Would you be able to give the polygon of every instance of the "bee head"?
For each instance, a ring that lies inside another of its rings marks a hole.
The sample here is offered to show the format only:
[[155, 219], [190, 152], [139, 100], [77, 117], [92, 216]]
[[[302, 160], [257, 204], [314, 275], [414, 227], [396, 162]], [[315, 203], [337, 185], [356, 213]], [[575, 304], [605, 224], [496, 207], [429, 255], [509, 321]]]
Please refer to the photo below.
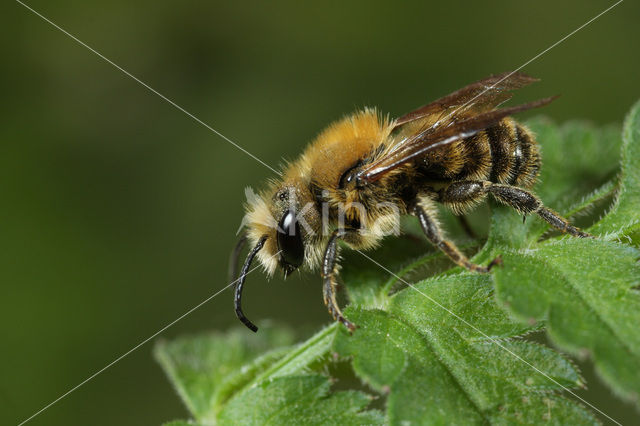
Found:
[[[246, 227], [245, 234], [234, 251], [231, 266], [232, 279], [236, 281], [235, 306], [237, 317], [254, 332], [258, 329], [243, 314], [241, 306], [242, 288], [255, 256], [270, 276], [278, 269], [282, 270], [285, 278], [300, 266], [307, 266], [312, 268], [319, 263], [322, 251], [322, 224], [320, 212], [309, 187], [298, 179], [271, 184], [269, 189], [259, 195], [254, 194], [250, 189], [246, 190], [247, 199], [246, 212], [243, 223]], [[239, 278], [235, 280], [236, 260], [240, 253], [241, 246], [246, 239], [252, 248], [243, 265]]]
[[318, 263], [321, 250], [315, 246], [322, 240], [320, 212], [313, 196], [307, 185], [303, 185], [297, 181], [285, 181], [278, 184], [272, 184], [268, 190], [259, 195], [249, 199], [246, 208], [245, 223], [247, 227], [246, 234], [250, 243], [254, 247], [264, 238], [263, 248], [257, 253], [257, 258], [270, 276], [279, 268], [283, 271], [285, 278], [295, 270], [303, 266], [313, 267]]

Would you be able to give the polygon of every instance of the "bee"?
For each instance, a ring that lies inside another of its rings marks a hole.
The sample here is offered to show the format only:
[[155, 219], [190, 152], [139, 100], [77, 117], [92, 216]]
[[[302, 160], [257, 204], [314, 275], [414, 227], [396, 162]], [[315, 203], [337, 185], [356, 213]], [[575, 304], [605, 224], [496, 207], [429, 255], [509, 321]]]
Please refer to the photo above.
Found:
[[448, 256], [455, 264], [474, 272], [486, 273], [502, 260], [498, 257], [485, 266], [473, 263], [446, 237], [437, 219], [436, 203], [440, 203], [457, 215], [463, 215], [489, 195], [524, 215], [535, 214], [555, 228], [576, 237], [591, 237], [545, 205], [531, 190], [537, 179], [541, 164], [540, 151], [532, 131], [510, 117], [515, 113], [547, 105], [555, 96], [515, 106], [500, 108], [501, 104], [510, 99], [513, 91], [539, 80], [517, 71], [491, 76], [474, 83], [393, 120], [378, 114], [375, 109], [364, 109], [331, 124], [309, 145], [299, 158], [284, 168], [281, 178], [271, 182], [266, 190], [246, 206], [246, 231], [233, 253], [231, 267], [234, 275], [242, 245], [248, 240], [252, 246], [235, 285], [235, 311], [238, 318], [254, 332], [258, 329], [244, 314], [241, 305], [243, 286], [252, 261], [256, 256], [269, 275], [281, 268], [285, 277], [298, 268], [320, 269], [323, 285], [323, 298], [331, 316], [352, 331], [357, 327], [343, 315], [336, 299], [339, 242], [354, 250], [366, 250], [376, 247], [386, 235], [399, 228], [400, 215], [413, 215], [417, 218], [428, 241]]

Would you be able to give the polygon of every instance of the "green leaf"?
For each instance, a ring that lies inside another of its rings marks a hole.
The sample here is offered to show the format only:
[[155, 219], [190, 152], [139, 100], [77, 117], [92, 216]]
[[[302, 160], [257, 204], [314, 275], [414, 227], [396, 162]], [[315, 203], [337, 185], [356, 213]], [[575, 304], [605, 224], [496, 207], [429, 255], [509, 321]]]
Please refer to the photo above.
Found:
[[559, 210], [565, 210], [578, 199], [614, 176], [619, 162], [621, 140], [619, 126], [609, 126], [599, 129], [587, 122], [581, 121], [571, 121], [559, 127], [546, 118], [537, 118], [528, 122], [528, 126], [537, 136], [537, 140], [541, 147], [543, 163], [540, 173], [540, 184], [536, 189], [537, 194], [548, 204]]
[[536, 218], [529, 218], [524, 226], [517, 214], [506, 207], [494, 205], [489, 238], [485, 247], [474, 261], [485, 261], [499, 254], [503, 257], [504, 267], [495, 269], [492, 274], [498, 298], [513, 316], [524, 322], [545, 321], [550, 339], [562, 349], [581, 357], [591, 356], [600, 376], [620, 396], [637, 402], [640, 391], [640, 334], [636, 331], [640, 320], [640, 294], [636, 288], [640, 283], [640, 250], [622, 243], [631, 241], [637, 233], [640, 217], [640, 102], [632, 110], [625, 122], [623, 133], [622, 176], [618, 179], [609, 181], [590, 194], [581, 195], [587, 187], [571, 193], [570, 186], [581, 187], [584, 176], [606, 178], [608, 155], [600, 157], [592, 150], [597, 146], [606, 147], [614, 142], [607, 132], [580, 131], [576, 129], [559, 131], [537, 123], [537, 131], [546, 153], [549, 141], [555, 151], [551, 158], [568, 158], [577, 146], [586, 147], [586, 157], [594, 156], [599, 160], [578, 169], [571, 165], [546, 168], [544, 184], [537, 190], [546, 204], [567, 215], [586, 211], [617, 189], [617, 197], [609, 212], [588, 231], [601, 237], [594, 239], [579, 239], [568, 237], [541, 238], [550, 226]]
[[640, 323], [640, 293], [632, 288], [640, 283], [640, 266], [637, 261], [640, 253], [634, 248], [610, 241], [583, 239], [561, 239], [537, 248], [519, 251], [507, 250], [502, 251], [504, 266], [496, 270], [493, 275], [499, 298], [512, 312], [525, 321], [547, 320], [549, 334], [554, 342], [564, 349], [581, 356], [592, 356], [601, 375], [619, 394], [631, 397], [640, 393], [640, 335], [637, 328]]
[[290, 331], [265, 325], [259, 335], [248, 335], [244, 329], [237, 328], [226, 334], [212, 333], [191, 337], [183, 337], [170, 342], [161, 341], [155, 346], [154, 355], [165, 371], [190, 412], [199, 420], [212, 418], [229, 396], [285, 355], [283, 349], [292, 344], [293, 336]]
[[[347, 252], [348, 260], [344, 262], [345, 267], [341, 274], [342, 281], [350, 284], [346, 288], [351, 303], [357, 305], [383, 308], [388, 300], [387, 296], [393, 283], [389, 282], [383, 286], [379, 284], [387, 279], [386, 272], [376, 267], [372, 268], [371, 261], [363, 256]], [[395, 270], [401, 270], [409, 265], [409, 270], [413, 270], [415, 261], [421, 264], [444, 258], [440, 253], [433, 253], [434, 257], [425, 259], [425, 250], [433, 250], [425, 240], [410, 234], [406, 234], [396, 238], [390, 239], [375, 252], [385, 260], [385, 266]]]
[[[315, 375], [299, 376], [311, 371], [324, 369], [339, 324], [333, 323], [301, 344], [291, 347], [292, 335], [285, 329], [261, 326], [259, 335], [250, 334], [244, 329], [236, 329], [224, 335], [212, 334], [181, 338], [169, 343], [161, 342], [155, 347], [155, 355], [196, 421], [205, 424], [236, 424], [241, 418], [243, 422], [290, 424], [297, 423], [286, 413], [297, 409], [309, 415], [313, 413], [319, 419], [324, 410], [339, 410], [339, 415], [325, 417], [349, 424], [363, 423], [378, 424], [382, 416], [376, 411], [362, 409], [371, 402], [371, 397], [361, 392], [344, 392], [328, 395], [328, 379]], [[273, 402], [266, 407], [256, 403], [256, 398]], [[307, 421], [317, 422], [310, 416]], [[290, 417], [291, 421], [285, 422]]]
[[527, 397], [519, 403], [514, 405], [506, 404], [497, 408], [494, 412], [490, 413], [488, 417], [490, 423], [501, 425], [524, 424], [530, 424], [535, 425], [543, 423], [561, 425], [590, 424], [594, 424], [594, 419], [590, 413], [586, 412], [582, 406], [571, 400], [543, 394], [536, 394], [531, 397]]
[[640, 101], [632, 109], [625, 121], [623, 132], [622, 165], [619, 194], [613, 206], [606, 216], [590, 230], [595, 234], [607, 234], [611, 238], [626, 239], [636, 245], [640, 244], [640, 114]]
[[371, 401], [371, 397], [361, 392], [347, 391], [329, 393], [330, 384], [326, 377], [318, 375], [305, 375], [281, 377], [266, 381], [233, 398], [225, 407], [219, 418], [220, 424], [267, 425], [317, 425], [332, 424], [341, 425], [382, 424], [382, 415], [376, 410], [364, 410]]
[[[486, 276], [465, 274], [425, 280], [391, 297], [388, 310], [350, 308], [347, 315], [361, 327], [351, 336], [343, 330], [337, 336], [334, 350], [343, 356], [351, 357], [354, 370], [359, 377], [380, 393], [387, 394], [387, 419], [392, 425], [407, 422], [430, 423], [461, 423], [506, 422], [510, 413], [540, 410], [540, 421], [547, 409], [529, 407], [539, 399], [540, 392], [549, 392], [582, 386], [583, 382], [576, 368], [567, 360], [548, 348], [534, 343], [511, 338], [532, 331], [531, 327], [514, 322], [493, 301], [490, 279]], [[596, 423], [595, 419], [585, 410], [556, 395], [551, 397], [557, 402], [550, 411], [556, 419], [567, 419], [586, 424]], [[546, 377], [522, 362], [518, 357], [524, 359], [551, 378]]]
[[[469, 274], [451, 266], [451, 262], [415, 233], [388, 241], [374, 254], [384, 269], [357, 252], [346, 253], [342, 277], [351, 303], [344, 314], [360, 327], [352, 335], [335, 322], [294, 347], [292, 333], [283, 329], [262, 327], [258, 336], [242, 330], [184, 338], [157, 345], [155, 354], [192, 415], [194, 420], [171, 422], [173, 426], [212, 424], [540, 424], [596, 424], [594, 415], [566, 393], [586, 385], [577, 368], [565, 355], [529, 339], [528, 333], [545, 331], [556, 346], [573, 355], [592, 358], [601, 377], [619, 395], [632, 400], [640, 393], [640, 336], [635, 329], [640, 322], [640, 251], [635, 247], [640, 241], [640, 102], [624, 121], [622, 173], [617, 174], [617, 161], [621, 140], [614, 126], [598, 129], [580, 121], [558, 126], [542, 118], [528, 123], [542, 144], [544, 159], [540, 185], [535, 189], [546, 205], [577, 221], [600, 237], [596, 239], [578, 239], [560, 236], [536, 217], [524, 222], [512, 209], [492, 204], [488, 239], [473, 261], [483, 263], [501, 253], [504, 264], [487, 275]], [[470, 256], [482, 243], [475, 241], [458, 244]], [[415, 221], [405, 224], [415, 230]]]

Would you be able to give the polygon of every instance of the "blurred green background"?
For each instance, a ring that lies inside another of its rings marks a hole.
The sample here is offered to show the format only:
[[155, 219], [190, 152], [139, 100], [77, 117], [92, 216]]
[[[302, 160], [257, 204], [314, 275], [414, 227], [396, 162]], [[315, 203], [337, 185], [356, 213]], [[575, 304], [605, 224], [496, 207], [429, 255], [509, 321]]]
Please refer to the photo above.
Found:
[[[10, 1], [2, 6], [2, 112], [0, 170], [0, 276], [3, 294], [0, 298], [0, 424], [14, 424], [26, 418], [227, 284], [227, 258], [242, 216], [243, 187], [260, 185], [271, 172], [18, 4]], [[597, 0], [518, 2], [304, 2], [99, 1], [87, 2], [30, 0], [26, 3], [272, 166], [295, 156], [324, 125], [356, 108], [372, 104], [395, 116], [486, 75], [516, 68], [614, 2]], [[581, 117], [600, 124], [619, 121], [640, 94], [639, 3], [628, 0], [523, 69], [544, 81], [523, 92], [523, 100], [561, 93], [563, 96], [543, 112], [558, 121]], [[34, 419], [35, 424], [153, 424], [187, 415], [152, 356], [148, 343]], [[312, 274], [268, 281], [258, 272], [249, 278], [244, 306], [251, 319], [272, 318], [304, 329], [328, 322], [318, 277]], [[236, 325], [230, 292], [225, 292], [162, 334], [167, 337]], [[587, 365], [591, 391], [581, 395], [619, 420], [631, 421], [636, 414], [626, 405], [615, 400], [594, 379]]]

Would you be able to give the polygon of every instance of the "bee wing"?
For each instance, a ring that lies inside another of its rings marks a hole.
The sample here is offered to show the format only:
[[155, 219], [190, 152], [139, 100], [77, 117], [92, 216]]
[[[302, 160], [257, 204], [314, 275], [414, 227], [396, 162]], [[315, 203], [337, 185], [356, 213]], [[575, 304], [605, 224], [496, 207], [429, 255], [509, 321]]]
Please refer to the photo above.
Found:
[[505, 117], [526, 110], [543, 106], [554, 100], [558, 96], [554, 96], [512, 107], [491, 110], [464, 116], [457, 116], [454, 120], [448, 121], [444, 124], [436, 122], [436, 124], [421, 130], [401, 140], [379, 158], [368, 164], [357, 173], [358, 182], [365, 184], [374, 182], [389, 172], [406, 163], [423, 155], [427, 152], [442, 146], [471, 136], [478, 132], [496, 124]]
[[524, 87], [540, 80], [519, 72], [507, 72], [491, 76], [468, 85], [450, 94], [406, 114], [395, 120], [394, 129], [404, 124], [440, 113], [440, 118], [445, 117], [452, 121], [458, 116], [476, 112], [491, 110], [513, 97], [510, 91]]

